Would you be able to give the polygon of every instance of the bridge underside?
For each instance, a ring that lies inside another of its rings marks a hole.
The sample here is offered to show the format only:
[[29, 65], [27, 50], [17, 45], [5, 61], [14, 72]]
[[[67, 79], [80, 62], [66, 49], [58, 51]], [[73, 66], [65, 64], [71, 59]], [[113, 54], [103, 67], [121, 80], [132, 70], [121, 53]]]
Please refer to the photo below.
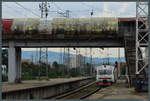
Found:
[[94, 47], [92, 48], [101, 47], [101, 48], [108, 47], [124, 47], [124, 40], [122, 38], [110, 37], [112, 38], [105, 37], [107, 38], [83, 38], [85, 39], [77, 38], [62, 38], [52, 39], [48, 37], [42, 37], [34, 38], [36, 37], [31, 38], [27, 38], [26, 34], [25, 37], [15, 36], [14, 37], [12, 33], [11, 37], [4, 37], [3, 35], [2, 45], [3, 47], [8, 48], [8, 67], [8, 82], [13, 83], [17, 83], [21, 82], [21, 48], [28, 48], [51, 47], [82, 47], [80, 48], [89, 47]]
[[58, 40], [54, 39], [56, 40], [48, 39], [20, 39], [16, 40], [18, 39], [14, 40], [3, 40], [2, 44], [4, 48], [5, 47], [9, 47], [9, 44], [12, 43], [14, 44], [14, 47], [29, 48], [45, 47], [124, 47], [124, 43], [123, 39], [116, 39], [108, 38], [106, 39], [56, 39]]

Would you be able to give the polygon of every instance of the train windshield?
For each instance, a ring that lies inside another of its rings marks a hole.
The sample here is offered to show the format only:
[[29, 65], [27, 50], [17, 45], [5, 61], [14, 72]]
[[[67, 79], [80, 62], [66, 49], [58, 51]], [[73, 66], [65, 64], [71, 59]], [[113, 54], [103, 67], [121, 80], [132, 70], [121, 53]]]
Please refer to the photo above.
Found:
[[111, 75], [112, 74], [112, 70], [99, 70], [98, 73], [100, 75]]

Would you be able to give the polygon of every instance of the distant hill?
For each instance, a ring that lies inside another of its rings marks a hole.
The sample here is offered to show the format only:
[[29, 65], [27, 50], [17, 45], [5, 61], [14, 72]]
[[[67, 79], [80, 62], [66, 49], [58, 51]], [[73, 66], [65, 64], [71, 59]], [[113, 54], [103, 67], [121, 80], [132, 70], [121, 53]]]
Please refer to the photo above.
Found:
[[[39, 59], [39, 56], [36, 56], [36, 51], [22, 51], [22, 59], [28, 59], [32, 60], [33, 58], [33, 61], [36, 61], [38, 57]], [[114, 62], [118, 60], [119, 59], [114, 57], [110, 57], [108, 58], [94, 58], [92, 59], [93, 63], [97, 64], [100, 63], [101, 65], [101, 63], [109, 61], [111, 63], [116, 63]], [[63, 53], [61, 53], [49, 51], [48, 54], [49, 58], [48, 56], [49, 61], [48, 59], [49, 62], [54, 62], [55, 61], [59, 62], [60, 56], [63, 56]], [[125, 58], [123, 57], [121, 57], [120, 60], [121, 62], [125, 62]], [[90, 58], [88, 57], [86, 57], [86, 62], [90, 62]], [[71, 56], [72, 58], [76, 56], [74, 54], [70, 54], [70, 58]]]

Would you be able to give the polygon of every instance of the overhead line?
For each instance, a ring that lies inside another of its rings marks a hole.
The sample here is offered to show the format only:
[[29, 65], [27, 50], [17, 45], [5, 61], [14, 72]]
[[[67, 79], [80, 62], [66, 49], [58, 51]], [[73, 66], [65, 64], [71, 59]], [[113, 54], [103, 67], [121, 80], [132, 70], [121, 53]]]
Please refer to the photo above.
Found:
[[14, 10], [14, 11], [19, 13], [20, 15], [20, 12], [14, 9], [14, 8], [7, 5], [3, 5], [3, 6], [11, 9]]
[[53, 2], [53, 3], [57, 9], [58, 9], [64, 13], [66, 12], [60, 8], [57, 4]]
[[17, 2], [15, 2], [17, 5], [23, 8], [28, 11], [29, 11], [36, 16], [41, 17], [39, 15], [30, 10], [31, 9], [26, 8], [22, 5]]

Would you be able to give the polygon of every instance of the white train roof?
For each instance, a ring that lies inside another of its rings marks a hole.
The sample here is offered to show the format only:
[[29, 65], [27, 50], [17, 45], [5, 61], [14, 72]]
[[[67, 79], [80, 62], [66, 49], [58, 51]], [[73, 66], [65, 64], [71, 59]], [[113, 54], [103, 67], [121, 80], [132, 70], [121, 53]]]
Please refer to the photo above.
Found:
[[98, 69], [96, 70], [103, 69], [114, 69], [114, 66], [108, 65], [103, 65], [95, 67]]

